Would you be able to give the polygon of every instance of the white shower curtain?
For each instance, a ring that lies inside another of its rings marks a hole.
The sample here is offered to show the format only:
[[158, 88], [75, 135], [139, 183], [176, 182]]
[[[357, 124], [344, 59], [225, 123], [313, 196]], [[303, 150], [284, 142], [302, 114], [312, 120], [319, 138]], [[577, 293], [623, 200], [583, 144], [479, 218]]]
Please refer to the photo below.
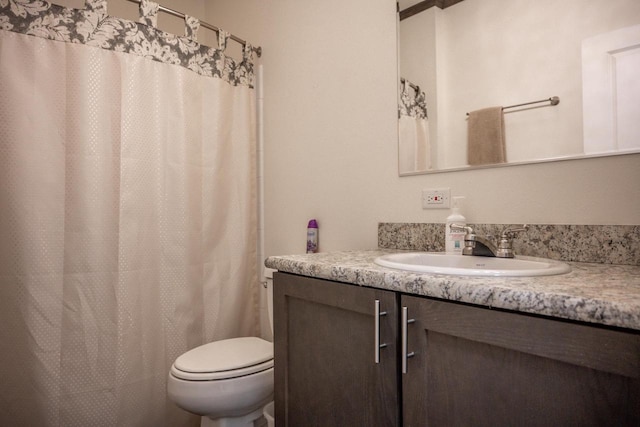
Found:
[[71, 10], [39, 2], [0, 0], [0, 343], [0, 426], [164, 426], [197, 425], [199, 419], [175, 407], [166, 397], [166, 380], [172, 360], [187, 350], [210, 340], [258, 334], [257, 310], [255, 109], [250, 46], [245, 51], [245, 60], [240, 64], [223, 55], [226, 33], [221, 32], [221, 48], [208, 50], [190, 37], [175, 37], [142, 24], [107, 17], [105, 1], [88, 0], [86, 11]]
[[399, 136], [398, 153], [399, 174], [425, 171], [432, 168], [431, 156], [431, 147], [429, 133], [429, 125], [427, 115], [426, 94], [418, 89], [420, 88], [414, 85], [416, 89], [412, 88], [410, 83], [405, 79], [401, 79], [401, 90], [398, 108], [398, 132]]

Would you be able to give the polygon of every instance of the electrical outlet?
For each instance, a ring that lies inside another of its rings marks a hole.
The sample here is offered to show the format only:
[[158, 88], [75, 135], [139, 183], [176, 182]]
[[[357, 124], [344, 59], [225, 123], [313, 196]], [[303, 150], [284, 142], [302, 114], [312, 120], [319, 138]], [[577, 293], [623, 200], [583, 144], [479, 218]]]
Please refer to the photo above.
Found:
[[448, 209], [450, 206], [450, 188], [442, 188], [438, 189], [422, 189], [422, 205], [423, 209]]

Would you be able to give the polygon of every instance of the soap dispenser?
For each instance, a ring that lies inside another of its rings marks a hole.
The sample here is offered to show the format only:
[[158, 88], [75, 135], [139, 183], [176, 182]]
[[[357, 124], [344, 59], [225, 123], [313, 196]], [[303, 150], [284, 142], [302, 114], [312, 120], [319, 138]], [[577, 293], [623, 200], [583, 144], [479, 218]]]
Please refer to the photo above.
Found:
[[461, 209], [464, 199], [462, 196], [457, 196], [452, 198], [453, 202], [452, 213], [446, 218], [445, 241], [445, 250], [447, 254], [454, 254], [461, 255], [464, 244], [465, 230], [451, 230], [450, 224], [466, 225], [466, 218], [461, 213]]

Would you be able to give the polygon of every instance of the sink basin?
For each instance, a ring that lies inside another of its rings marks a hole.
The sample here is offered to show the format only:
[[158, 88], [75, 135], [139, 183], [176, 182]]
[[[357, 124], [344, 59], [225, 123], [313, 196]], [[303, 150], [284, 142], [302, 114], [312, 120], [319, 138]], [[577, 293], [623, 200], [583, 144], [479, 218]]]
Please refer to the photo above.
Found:
[[516, 258], [500, 258], [473, 256], [453, 255], [441, 253], [419, 252], [400, 253], [381, 256], [375, 259], [375, 263], [381, 266], [396, 269], [417, 272], [440, 274], [475, 276], [539, 276], [564, 274], [571, 271], [571, 267], [567, 264], [557, 261], [548, 259], [524, 256], [516, 256]]

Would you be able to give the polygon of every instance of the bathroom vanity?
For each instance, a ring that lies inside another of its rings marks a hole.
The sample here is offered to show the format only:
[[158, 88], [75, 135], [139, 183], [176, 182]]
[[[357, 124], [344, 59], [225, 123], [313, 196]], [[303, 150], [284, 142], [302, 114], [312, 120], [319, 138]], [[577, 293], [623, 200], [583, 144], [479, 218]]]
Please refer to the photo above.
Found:
[[274, 276], [275, 379], [276, 421], [279, 426], [303, 426], [548, 425], [640, 425], [640, 266], [571, 263], [573, 272], [559, 276], [504, 278], [418, 274], [383, 268], [372, 263], [376, 257], [390, 252], [380, 250], [271, 257], [266, 266], [280, 270]]

